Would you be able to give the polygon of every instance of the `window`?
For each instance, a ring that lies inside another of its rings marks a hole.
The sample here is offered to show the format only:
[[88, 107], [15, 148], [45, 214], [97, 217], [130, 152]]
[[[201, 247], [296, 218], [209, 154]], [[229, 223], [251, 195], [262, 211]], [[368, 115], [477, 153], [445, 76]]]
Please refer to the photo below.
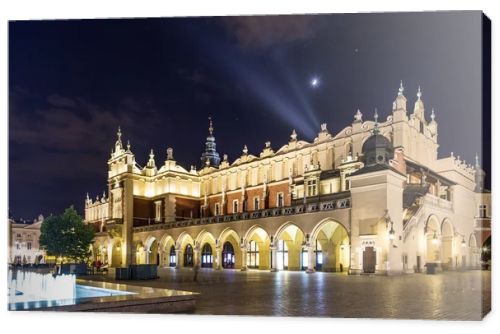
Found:
[[184, 256], [184, 266], [187, 267], [193, 267], [194, 262], [193, 249], [191, 245], [189, 244], [188, 244], [185, 249]]
[[234, 268], [235, 260], [234, 253], [234, 249], [231, 243], [229, 242], [225, 242], [223, 246], [222, 257], [222, 264], [223, 268], [227, 269], [230, 268]]
[[316, 242], [315, 253], [316, 263], [315, 269], [319, 271], [320, 270], [322, 269], [323, 260], [323, 256], [322, 249], [320, 244], [317, 239]]
[[221, 204], [217, 203], [216, 202], [214, 210], [215, 214], [215, 216], [221, 215], [220, 214], [220, 205]]
[[279, 270], [288, 269], [288, 247], [285, 241], [283, 240], [278, 240], [277, 261], [277, 269]]
[[19, 250], [21, 245], [18, 243], [16, 243], [16, 249]]
[[254, 197], [254, 210], [259, 210], [260, 208], [260, 206], [259, 197]]
[[284, 205], [284, 194], [281, 192], [277, 194], [277, 207], [283, 207]]
[[251, 240], [248, 246], [247, 253], [247, 266], [250, 268], [258, 268], [259, 266], [259, 248], [257, 244], [254, 240]]
[[31, 250], [32, 247], [32, 243], [31, 242], [27, 242], [27, 249], [30, 250]]
[[169, 266], [171, 267], [175, 267], [176, 265], [176, 254], [175, 247], [172, 245], [170, 249], [169, 258]]
[[202, 259], [201, 267], [208, 268], [212, 268], [213, 262], [212, 250], [211, 246], [207, 243], [203, 246], [202, 251], [202, 256], [201, 261]]
[[238, 211], [238, 200], [233, 200], [233, 213], [237, 213]]
[[17, 238], [21, 238], [22, 236], [22, 235], [18, 233], [17, 236]]
[[487, 216], [487, 206], [483, 204], [479, 205], [479, 217], [482, 218], [486, 218]]
[[315, 179], [311, 179], [307, 181], [307, 196], [316, 196], [317, 194], [317, 180]]
[[155, 221], [157, 221], [157, 222], [161, 221], [161, 201], [156, 201], [155, 204]]

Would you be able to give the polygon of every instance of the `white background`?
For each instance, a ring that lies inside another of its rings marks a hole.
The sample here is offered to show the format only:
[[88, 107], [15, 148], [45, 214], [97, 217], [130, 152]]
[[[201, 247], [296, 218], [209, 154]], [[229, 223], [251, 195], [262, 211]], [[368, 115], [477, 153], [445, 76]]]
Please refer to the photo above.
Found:
[[[356, 12], [459, 10], [483, 10], [492, 20], [493, 49], [492, 54], [493, 80], [492, 84], [493, 98], [492, 124], [498, 124], [499, 118], [497, 114], [498, 101], [495, 97], [495, 87], [500, 74], [495, 62], [498, 51], [498, 21], [500, 16], [499, 1], [439, 0], [390, 1], [386, 0], [366, 1], [351, 0], [337, 1], [292, 0], [282, 1], [260, 0], [234, 1], [225, 0], [194, 1], [190, 0], [170, 1], [124, 1], [106, 2], [102, 0], [72, 1], [13, 1], [3, 0], [0, 4], [0, 111], [0, 156], [2, 160], [0, 164], [0, 211], [5, 222], [0, 240], [1, 260], [6, 262], [7, 256], [8, 150], [8, 20], [131, 17], [208, 16], [214, 15], [315, 13]], [[6, 312], [6, 293], [2, 293], [2, 285], [6, 287], [6, 265], [0, 264], [2, 281], [0, 285], [1, 331], [5, 333], [110, 333], [117, 334], [133, 332], [144, 334], [160, 334], [177, 331], [183, 333], [226, 331], [241, 333], [296, 332], [307, 333], [318, 332], [362, 331], [366, 333], [429, 332], [469, 333], [479, 331], [500, 332], [500, 317], [494, 309], [483, 322], [468, 322], [342, 319], [221, 316], [93, 314], [75, 314], [48, 312]], [[498, 217], [498, 203], [495, 193], [500, 189], [498, 179], [494, 173], [492, 183], [494, 200], [493, 217]], [[493, 268], [493, 309], [498, 296], [498, 278]], [[494, 267], [498, 258], [495, 245], [498, 233], [493, 233]], [[493, 131], [493, 147], [499, 144], [499, 131]], [[498, 172], [499, 160], [494, 154], [492, 170]]]

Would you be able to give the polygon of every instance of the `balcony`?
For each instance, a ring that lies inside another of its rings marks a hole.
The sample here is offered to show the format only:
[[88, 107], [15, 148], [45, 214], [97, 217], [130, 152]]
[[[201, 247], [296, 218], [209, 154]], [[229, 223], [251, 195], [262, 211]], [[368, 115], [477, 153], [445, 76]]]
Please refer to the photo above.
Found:
[[452, 211], [453, 209], [453, 204], [452, 202], [438, 197], [429, 193], [424, 196], [424, 204], [436, 207], [443, 209]]
[[294, 205], [286, 207], [281, 207], [265, 209], [255, 211], [232, 214], [192, 219], [187, 219], [182, 221], [168, 222], [157, 222], [152, 219], [150, 220], [148, 225], [143, 224], [148, 219], [141, 221], [141, 226], [134, 225], [134, 232], [157, 230], [183, 227], [231, 222], [272, 217], [283, 216], [334, 210], [350, 208], [351, 205], [350, 192], [344, 192], [344, 197], [339, 198], [326, 201]]

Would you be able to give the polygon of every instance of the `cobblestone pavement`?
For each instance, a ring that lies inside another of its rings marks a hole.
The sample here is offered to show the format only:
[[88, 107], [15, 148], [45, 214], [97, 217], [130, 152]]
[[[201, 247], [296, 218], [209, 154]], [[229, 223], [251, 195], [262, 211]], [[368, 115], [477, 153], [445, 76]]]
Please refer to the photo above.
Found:
[[179, 270], [159, 268], [160, 279], [145, 281], [119, 281], [128, 284], [193, 291], [202, 293], [197, 300], [196, 314], [233, 315], [258, 315], [371, 318], [434, 319], [463, 320], [480, 320], [491, 309], [491, 271], [442, 272], [435, 275], [415, 274], [392, 276], [362, 276], [328, 273], [280, 272], [254, 271], [250, 270], [245, 272], [230, 270], [217, 271], [206, 269], [199, 270], [197, 282], [193, 282], [193, 271], [185, 269]]

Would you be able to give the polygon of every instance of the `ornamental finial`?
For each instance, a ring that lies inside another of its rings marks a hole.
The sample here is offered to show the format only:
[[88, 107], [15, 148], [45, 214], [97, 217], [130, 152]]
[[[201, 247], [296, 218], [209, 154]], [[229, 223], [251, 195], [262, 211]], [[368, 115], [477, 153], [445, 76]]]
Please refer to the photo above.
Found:
[[435, 119], [435, 111], [433, 107], [431, 111], [431, 116], [430, 116], [432, 121], [436, 120]]
[[127, 140], [127, 151], [130, 151], [131, 145], [130, 146], [130, 142], [131, 141]]
[[400, 84], [400, 86], [398, 90], [398, 95], [401, 96], [403, 95], [404, 89], [403, 82], [401, 79]]
[[420, 84], [418, 87], [417, 95], [416, 93], [418, 100], [420, 100], [422, 95]]
[[374, 127], [372, 133], [373, 135], [377, 135], [381, 132], [380, 131], [378, 127], [378, 113], [377, 108], [375, 108], [374, 119], [375, 122]]
[[361, 114], [360, 109], [357, 109], [357, 111], [354, 117], [355, 121], [360, 122], [362, 121], [362, 112]]
[[244, 155], [247, 155], [248, 154], [248, 150], [247, 145], [244, 145], [244, 147], [242, 151]]
[[294, 128], [290, 137], [292, 141], [298, 140], [297, 139], [297, 134], [295, 130]]
[[122, 132], [121, 133], [121, 128], [119, 125], [117, 134], [118, 140], [121, 140]]
[[213, 127], [212, 119], [209, 115], [208, 120], [209, 118], [209, 134], [212, 135], [213, 133], [214, 128]]
[[154, 153], [152, 148], [149, 155], [149, 156], [151, 160], [154, 158]]
[[475, 163], [476, 167], [480, 166], [479, 163], [479, 158], [477, 153], [476, 152], [475, 159]]

